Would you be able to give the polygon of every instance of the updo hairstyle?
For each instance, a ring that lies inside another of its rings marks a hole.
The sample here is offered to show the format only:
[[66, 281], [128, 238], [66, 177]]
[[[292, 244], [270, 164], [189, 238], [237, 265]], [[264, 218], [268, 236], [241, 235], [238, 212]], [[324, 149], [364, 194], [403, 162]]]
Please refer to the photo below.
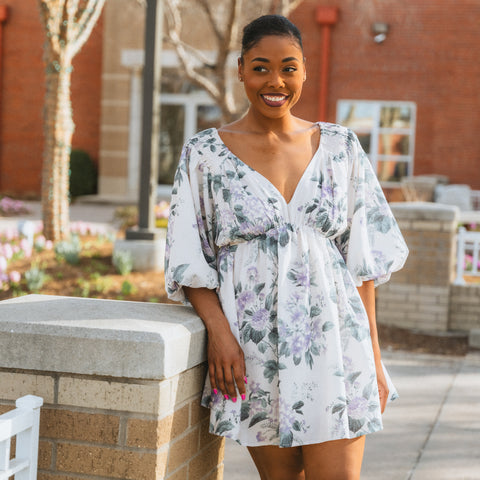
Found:
[[242, 64], [243, 62], [243, 55], [261, 41], [264, 37], [273, 35], [275, 36], [290, 37], [298, 44], [303, 54], [303, 47], [301, 34], [298, 28], [284, 16], [278, 15], [264, 15], [254, 20], [245, 26], [243, 30], [241, 57]]

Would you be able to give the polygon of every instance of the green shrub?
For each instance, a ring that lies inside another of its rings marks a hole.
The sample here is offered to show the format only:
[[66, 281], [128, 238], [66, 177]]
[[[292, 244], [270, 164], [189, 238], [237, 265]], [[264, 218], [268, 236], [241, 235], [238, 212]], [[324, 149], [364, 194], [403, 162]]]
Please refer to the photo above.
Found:
[[116, 250], [113, 254], [112, 262], [117, 272], [122, 275], [127, 275], [132, 271], [133, 265], [133, 260], [131, 252], [126, 250]]
[[71, 240], [60, 241], [55, 245], [54, 250], [57, 260], [64, 260], [68, 263], [74, 265], [79, 263], [80, 259], [81, 246], [79, 238], [77, 235], [73, 235]]
[[82, 150], [72, 149], [70, 156], [70, 189], [69, 189], [71, 197], [75, 197], [83, 195], [88, 195], [97, 193], [97, 170], [95, 165], [88, 153]]
[[37, 291], [41, 289], [47, 280], [48, 276], [45, 271], [37, 266], [32, 266], [29, 270], [25, 272], [25, 276], [27, 287], [29, 291]]

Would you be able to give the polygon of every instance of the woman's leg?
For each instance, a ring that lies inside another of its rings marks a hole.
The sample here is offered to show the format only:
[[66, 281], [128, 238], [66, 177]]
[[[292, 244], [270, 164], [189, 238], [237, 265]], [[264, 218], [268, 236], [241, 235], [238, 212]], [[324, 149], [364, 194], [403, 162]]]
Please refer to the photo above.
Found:
[[359, 480], [363, 457], [365, 441], [365, 436], [359, 438], [338, 440], [317, 444], [302, 446], [303, 462], [305, 469], [305, 476], [306, 480]]
[[276, 446], [265, 446], [261, 447], [248, 447], [248, 450], [259, 472], [261, 480], [305, 480], [302, 457], [302, 447], [280, 448]]

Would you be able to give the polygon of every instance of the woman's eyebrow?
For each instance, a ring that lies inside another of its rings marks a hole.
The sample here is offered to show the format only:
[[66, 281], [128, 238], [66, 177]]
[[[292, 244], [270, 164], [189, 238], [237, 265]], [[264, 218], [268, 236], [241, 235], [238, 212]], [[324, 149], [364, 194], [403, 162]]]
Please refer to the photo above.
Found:
[[[257, 57], [253, 59], [252, 58], [251, 63], [256, 62], [270, 63], [270, 60], [266, 58], [261, 57]], [[300, 61], [295, 57], [287, 57], [282, 60], [282, 63], [287, 63], [293, 61]]]

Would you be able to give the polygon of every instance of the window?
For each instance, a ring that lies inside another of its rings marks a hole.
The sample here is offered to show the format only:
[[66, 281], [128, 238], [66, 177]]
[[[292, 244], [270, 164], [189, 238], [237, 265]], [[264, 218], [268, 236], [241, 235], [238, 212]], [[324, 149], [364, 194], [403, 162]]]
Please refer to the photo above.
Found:
[[339, 100], [337, 111], [337, 122], [352, 129], [357, 135], [362, 146], [369, 158], [381, 182], [398, 182], [404, 176], [412, 175], [413, 171], [414, 145], [414, 138], [416, 118], [416, 105], [411, 102], [389, 102], [373, 101]]
[[191, 83], [180, 74], [178, 68], [166, 68], [162, 70], [161, 104], [160, 139], [160, 152], [158, 184], [173, 184], [174, 175], [177, 167], [183, 145], [189, 138], [199, 131], [212, 127], [220, 127], [221, 113], [220, 109], [208, 94]]

